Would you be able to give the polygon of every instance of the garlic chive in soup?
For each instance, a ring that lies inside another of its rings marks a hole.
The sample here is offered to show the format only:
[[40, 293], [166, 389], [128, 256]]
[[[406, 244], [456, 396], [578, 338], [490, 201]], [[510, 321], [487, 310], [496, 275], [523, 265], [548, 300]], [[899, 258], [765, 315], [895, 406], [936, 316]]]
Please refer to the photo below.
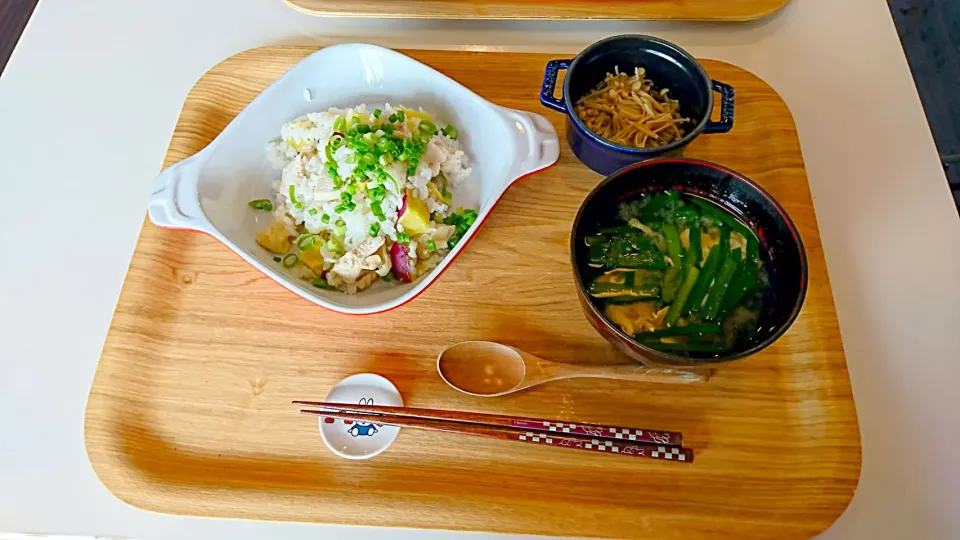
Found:
[[672, 190], [649, 193], [619, 205], [618, 226], [598, 229], [595, 235], [586, 237], [589, 266], [596, 271], [588, 286], [589, 294], [603, 302], [603, 315], [640, 343], [660, 351], [676, 354], [721, 355], [755, 335], [764, 294], [769, 287], [768, 277], [759, 256], [759, 244], [756, 234], [732, 214], [713, 203]]

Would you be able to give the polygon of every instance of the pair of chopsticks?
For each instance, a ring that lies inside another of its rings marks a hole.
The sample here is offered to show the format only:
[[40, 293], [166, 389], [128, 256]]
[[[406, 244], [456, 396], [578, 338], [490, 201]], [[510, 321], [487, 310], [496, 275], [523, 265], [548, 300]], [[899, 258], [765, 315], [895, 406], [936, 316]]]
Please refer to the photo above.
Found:
[[562, 422], [542, 419], [457, 411], [385, 406], [306, 401], [296, 400], [293, 404], [313, 407], [301, 410], [301, 414], [461, 434], [600, 452], [673, 461], [692, 462], [694, 457], [691, 449], [682, 447], [682, 433], [590, 424]]

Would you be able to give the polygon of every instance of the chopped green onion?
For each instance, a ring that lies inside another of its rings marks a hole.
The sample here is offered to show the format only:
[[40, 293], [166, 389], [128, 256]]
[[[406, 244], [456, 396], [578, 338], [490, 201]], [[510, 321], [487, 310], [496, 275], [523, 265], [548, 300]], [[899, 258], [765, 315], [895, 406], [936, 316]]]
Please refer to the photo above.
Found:
[[334, 212], [338, 214], [343, 213], [346, 209], [346, 208], [343, 204], [339, 204], [334, 208]]
[[329, 223], [331, 219], [329, 214], [325, 213], [321, 216], [321, 221], [324, 223]]
[[392, 162], [393, 161], [393, 157], [389, 154], [381, 154], [379, 157], [379, 162], [381, 166], [385, 166]]
[[273, 258], [274, 262], [279, 263], [280, 263], [282, 259], [278, 256], [274, 256]]
[[344, 144], [345, 140], [343, 136], [338, 133], [334, 133], [330, 138], [328, 146], [333, 146], [334, 149], [338, 149]]
[[391, 114], [388, 118], [389, 122], [394, 123], [398, 121], [398, 116], [395, 114]]
[[368, 134], [372, 131], [371, 127], [365, 124], [361, 124], [356, 127], [358, 134]]
[[379, 119], [382, 113], [381, 109], [377, 108], [378, 109], [374, 109], [373, 114], [374, 117]]
[[451, 139], [456, 140], [457, 138], [457, 132], [456, 128], [452, 125], [447, 125], [441, 130], [442, 134], [446, 136]]
[[386, 219], [385, 215], [379, 202], [371, 202], [370, 205], [371, 212], [381, 221], [385, 221]]
[[[340, 198], [343, 204], [346, 205], [352, 202], [352, 196], [350, 192], [345, 190], [341, 192]], [[350, 185], [354, 185], [349, 183], [348, 188]]]
[[330, 251], [334, 252], [338, 252], [342, 251], [342, 247], [340, 243], [335, 239], [331, 238], [331, 239], [327, 241], [326, 246]]
[[342, 131], [346, 127], [346, 123], [345, 119], [341, 117], [337, 117], [333, 123], [333, 127], [334, 131]]
[[370, 226], [369, 230], [369, 234], [371, 237], [375, 237], [379, 234], [380, 228], [380, 224], [376, 222], [375, 222]]
[[330, 287], [329, 283], [321, 277], [316, 277], [311, 282], [315, 287], [323, 289], [329, 289]]
[[300, 236], [297, 241], [297, 246], [300, 251], [305, 251], [311, 249], [316, 243], [318, 236], [314, 234], [307, 233]]
[[375, 155], [371, 153], [367, 153], [362, 155], [362, 160], [369, 165], [371, 165], [375, 164], [377, 160], [376, 159]]
[[382, 276], [383, 281], [387, 282], [391, 282], [393, 279], [392, 272], [388, 272], [386, 275]]
[[426, 120], [422, 120], [419, 124], [418, 129], [423, 134], [430, 136], [435, 135], [438, 131], [436, 125], [431, 122]]
[[344, 205], [347, 210], [348, 211], [353, 212], [356, 208], [356, 203], [351, 201], [351, 202]]
[[345, 236], [346, 231], [346, 227], [345, 223], [342, 219], [338, 219], [335, 224], [335, 232], [337, 236]]
[[312, 208], [308, 210], [308, 212], [309, 214], [314, 216], [317, 215], [318, 211], [316, 208]]
[[299, 262], [299, 258], [296, 254], [290, 253], [283, 257], [282, 263], [285, 268], [291, 268], [295, 266]]
[[290, 185], [288, 190], [290, 199], [295, 208], [303, 208], [302, 204], [296, 199], [295, 192], [295, 185]]
[[353, 124], [355, 126], [360, 123], [361, 120], [360, 120], [359, 116], [354, 115], [351, 119], [351, 124]]
[[346, 136], [349, 140], [350, 139], [356, 138], [358, 136], [358, 132], [356, 128], [351, 128], [346, 132]]
[[271, 201], [267, 199], [256, 199], [258, 200], [253, 200], [248, 203], [250, 207], [258, 210], [269, 211], [273, 211], [273, 205]]
[[403, 110], [399, 108], [396, 112], [397, 121], [398, 120], [402, 122], [405, 120], [405, 116]]
[[362, 139], [364, 142], [371, 143], [371, 144], [377, 142], [377, 137], [374, 133], [370, 132], [368, 132], [363, 134]]
[[435, 242], [432, 239], [427, 241], [426, 245], [429, 250], [434, 251], [437, 249]]
[[397, 242], [402, 243], [407, 243], [410, 241], [410, 237], [406, 234], [402, 232], [398, 232], [396, 236], [397, 236]]
[[380, 129], [385, 133], [387, 134], [391, 134], [394, 132], [394, 128], [391, 124], [382, 125]]

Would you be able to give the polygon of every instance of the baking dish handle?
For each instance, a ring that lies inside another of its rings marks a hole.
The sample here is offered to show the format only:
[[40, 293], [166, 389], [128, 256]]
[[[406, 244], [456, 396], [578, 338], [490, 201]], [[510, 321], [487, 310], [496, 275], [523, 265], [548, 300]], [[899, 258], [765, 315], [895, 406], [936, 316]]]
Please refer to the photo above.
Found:
[[551, 60], [547, 63], [542, 84], [540, 99], [542, 104], [547, 107], [563, 113], [567, 112], [562, 95], [560, 99], [554, 97], [557, 80], [560, 70], [568, 69], [572, 59], [563, 59], [561, 60]]
[[713, 91], [719, 93], [721, 97], [721, 119], [717, 122], [709, 120], [704, 128], [704, 133], [708, 134], [713, 133], [724, 133], [728, 132], [732, 129], [734, 121], [735, 103], [735, 92], [732, 86], [713, 80], [712, 85]]
[[544, 117], [537, 114], [502, 108], [507, 120], [511, 124], [511, 128], [519, 131], [521, 141], [526, 143], [518, 146], [519, 162], [514, 164], [512, 181], [553, 165], [559, 157], [559, 141], [556, 131], [551, 123]]
[[148, 214], [151, 221], [160, 227], [206, 231], [208, 222], [199, 204], [199, 197], [197, 186], [199, 175], [200, 153], [173, 165], [162, 171], [153, 182], [148, 203]]

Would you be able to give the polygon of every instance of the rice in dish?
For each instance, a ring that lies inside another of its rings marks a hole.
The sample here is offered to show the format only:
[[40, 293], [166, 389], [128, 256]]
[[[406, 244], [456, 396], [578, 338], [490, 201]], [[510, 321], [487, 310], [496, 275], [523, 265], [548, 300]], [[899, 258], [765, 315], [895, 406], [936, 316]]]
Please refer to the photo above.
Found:
[[685, 133], [683, 125], [691, 122], [679, 113], [680, 103], [668, 97], [668, 89], [655, 90], [652, 80], [646, 78], [645, 68], [636, 67], [632, 76], [622, 73], [615, 66], [615, 74], [608, 73], [596, 89], [579, 99], [575, 106], [575, 114], [592, 132], [614, 143], [639, 148], [653, 148], [666, 145], [683, 137]]
[[351, 294], [369, 287], [378, 280], [410, 282], [427, 273], [441, 261], [475, 222], [477, 215], [473, 209], [451, 211], [452, 189], [470, 179], [471, 171], [454, 126], [441, 124], [427, 112], [387, 104], [370, 110], [363, 104], [352, 108], [327, 110], [308, 114], [282, 125], [280, 137], [267, 144], [270, 161], [282, 171], [271, 198], [250, 201], [251, 208], [273, 212], [276, 220], [256, 236], [258, 244], [277, 255], [274, 260], [295, 271], [318, 287], [336, 289]]

